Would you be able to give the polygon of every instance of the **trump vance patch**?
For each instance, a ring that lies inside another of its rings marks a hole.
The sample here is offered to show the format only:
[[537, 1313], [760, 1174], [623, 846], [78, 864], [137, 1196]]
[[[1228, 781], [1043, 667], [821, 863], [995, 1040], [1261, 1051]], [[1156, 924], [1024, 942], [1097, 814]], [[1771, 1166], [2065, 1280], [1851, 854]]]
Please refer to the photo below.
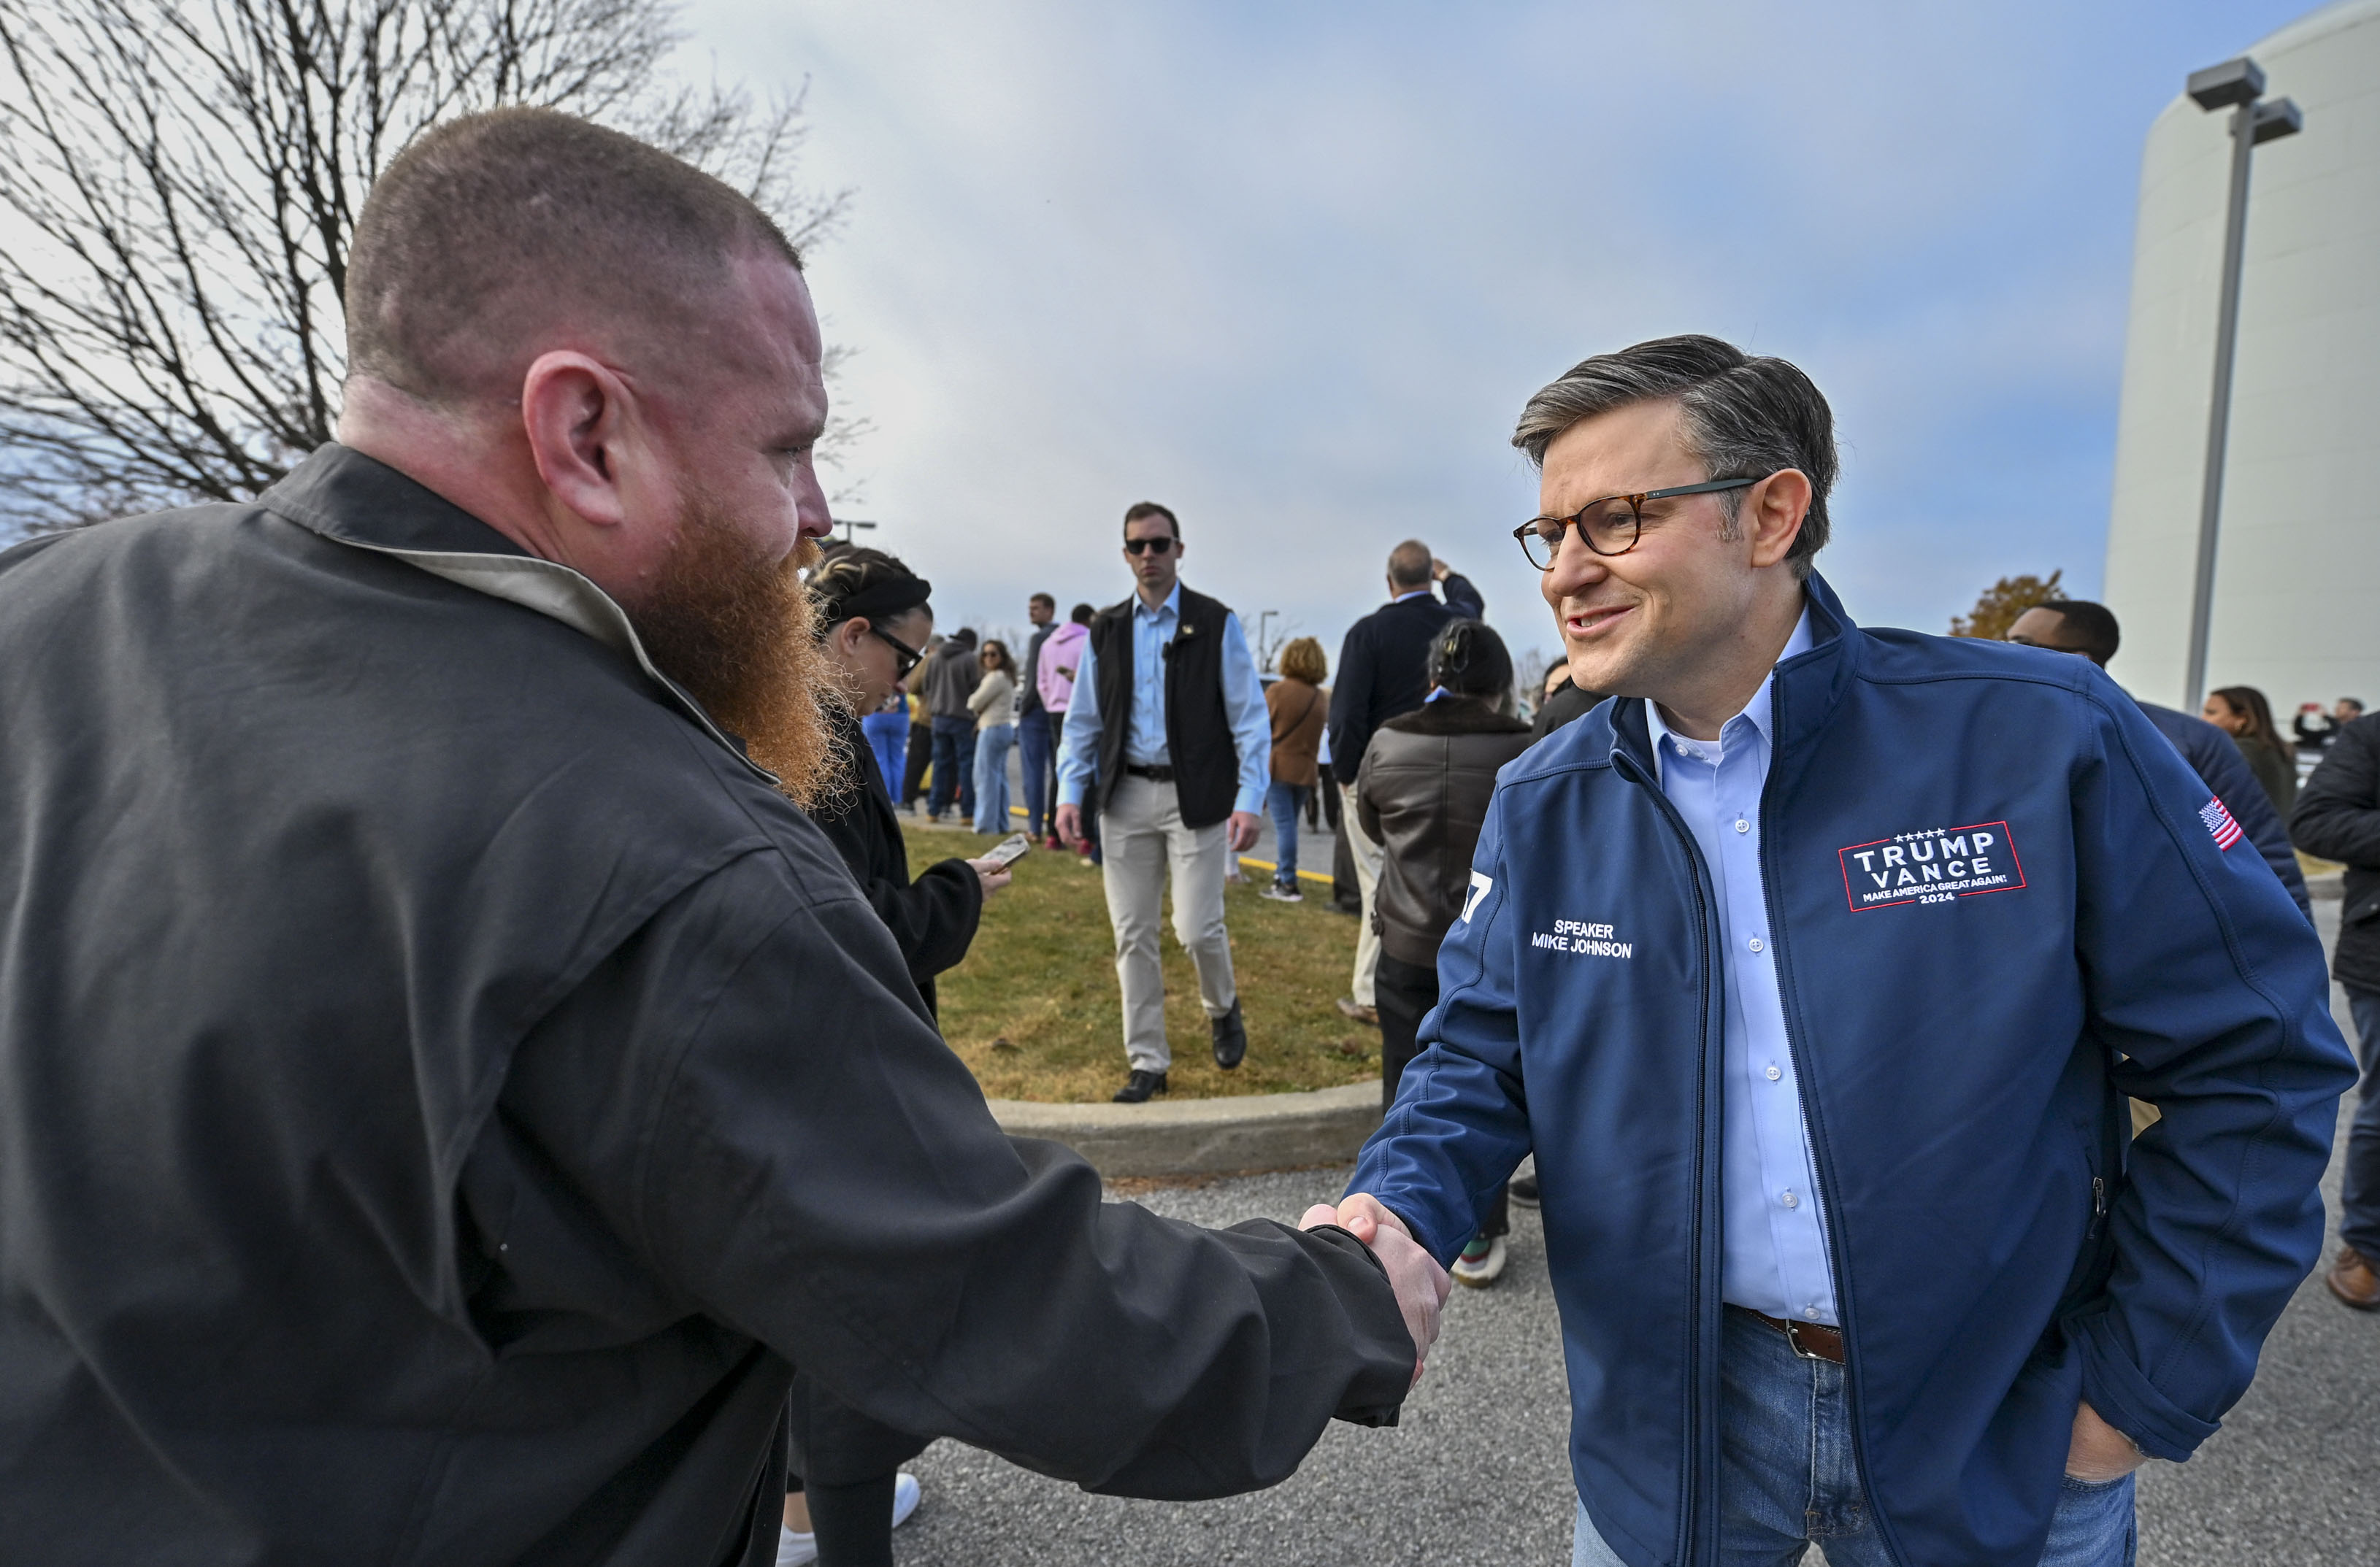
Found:
[[1955, 898], [2022, 888], [2026, 884], [2008, 824], [2002, 820], [1962, 826], [1918, 829], [1839, 850], [1850, 910], [1856, 912], [1907, 904], [1946, 903]]

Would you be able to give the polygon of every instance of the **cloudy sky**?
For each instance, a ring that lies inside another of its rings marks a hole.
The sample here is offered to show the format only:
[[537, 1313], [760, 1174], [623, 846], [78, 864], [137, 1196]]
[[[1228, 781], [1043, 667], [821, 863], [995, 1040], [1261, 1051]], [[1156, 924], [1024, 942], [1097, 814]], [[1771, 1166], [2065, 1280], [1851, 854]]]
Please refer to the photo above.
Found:
[[2083, 593], [2099, 587], [2141, 138], [2191, 69], [2227, 58], [2307, 7], [2290, 1], [1815, 5], [1752, 0], [1589, 5], [905, 3], [901, 0], [696, 0], [684, 65], [771, 91], [808, 84], [815, 183], [856, 189], [848, 227], [811, 264], [831, 337], [855, 351], [837, 394], [873, 426], [833, 473], [851, 513], [935, 580], [942, 623], [1018, 623], [1029, 590], [1105, 604], [1128, 590], [1115, 543], [1124, 505], [1152, 497], [1183, 515], [1186, 578], [1254, 619], [1270, 609], [1335, 649], [1346, 623], [1378, 601], [1387, 548], [1414, 535], [1475, 578], [1516, 650], [1555, 645], [1549, 619], [1508, 531], [1536, 511], [1534, 475], [1506, 441], [1524, 397], [1581, 356], [1658, 334], [1702, 330], [1800, 363], [1832, 400], [1845, 456], [1826, 571], [1860, 620], [1938, 631], [1998, 574], [2058, 569]]

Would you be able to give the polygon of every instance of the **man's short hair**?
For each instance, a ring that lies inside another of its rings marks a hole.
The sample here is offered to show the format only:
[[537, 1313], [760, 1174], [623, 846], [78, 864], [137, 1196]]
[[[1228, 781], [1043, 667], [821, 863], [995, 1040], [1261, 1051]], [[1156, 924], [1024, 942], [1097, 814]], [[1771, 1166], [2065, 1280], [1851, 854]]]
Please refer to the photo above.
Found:
[[1427, 546], [1421, 541], [1409, 539], [1394, 547], [1388, 559], [1387, 573], [1390, 583], [1400, 589], [1410, 589], [1427, 586], [1432, 579], [1433, 557]]
[[1037, 604], [1048, 606], [1055, 613], [1056, 602], [1053, 596], [1045, 592], [1035, 592], [1028, 597], [1028, 606]]
[[[1797, 576], [1805, 577], [1831, 532], [1827, 503], [1839, 466], [1829, 405], [1803, 371], [1779, 357], [1751, 356], [1714, 337], [1692, 334], [1650, 341], [1582, 361], [1527, 400], [1512, 441], [1541, 469], [1547, 449], [1559, 435], [1581, 420], [1641, 402], [1675, 399], [1683, 410], [1686, 441], [1712, 477], [1762, 478], [1787, 467], [1800, 469], [1812, 482], [1812, 501], [1787, 560]], [[1729, 527], [1736, 525], [1742, 491], [1720, 493]]]
[[1133, 504], [1124, 513], [1123, 525], [1127, 532], [1132, 523], [1154, 516], [1161, 516], [1168, 522], [1173, 538], [1178, 543], [1181, 539], [1178, 519], [1170, 509], [1159, 503], [1145, 500]]
[[1095, 608], [1087, 603], [1077, 603], [1069, 613], [1070, 622], [1088, 626], [1096, 615]]
[[2359, 716], [2366, 711], [2365, 705], [2359, 699], [2351, 697], [2342, 697], [2338, 700], [2338, 705], [2352, 707]]
[[432, 404], [516, 392], [517, 388], [470, 384], [508, 344], [526, 345], [554, 326], [594, 319], [631, 323], [641, 331], [663, 332], [726, 284], [733, 257], [754, 248], [802, 265], [796, 249], [754, 201], [714, 177], [632, 137], [551, 110], [511, 107], [450, 120], [419, 136], [381, 173], [357, 219], [345, 286], [349, 368]]
[[2049, 600], [2037, 607], [2059, 616], [2063, 633], [2076, 645], [2074, 648], [2103, 668], [2117, 654], [2120, 641], [2119, 620], [2105, 606], [2092, 601]]

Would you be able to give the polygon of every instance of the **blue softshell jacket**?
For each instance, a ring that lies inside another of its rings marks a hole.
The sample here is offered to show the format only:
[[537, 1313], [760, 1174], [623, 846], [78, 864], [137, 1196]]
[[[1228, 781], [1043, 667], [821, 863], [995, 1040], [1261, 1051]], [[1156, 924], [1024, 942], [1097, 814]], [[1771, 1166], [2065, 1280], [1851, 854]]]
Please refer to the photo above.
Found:
[[[1817, 645], [1776, 670], [1772, 764], [1761, 806], [1764, 888], [1847, 1346], [1853, 1429], [1876, 1526], [1907, 1567], [2033, 1567], [2044, 1547], [2079, 1398], [2158, 1458], [2185, 1459], [2248, 1386], [2263, 1338], [2320, 1251], [2320, 1180], [2352, 1061], [2330, 1016], [2320, 943], [2268, 866], [2207, 807], [2208, 790], [2127, 696], [2087, 659], [2012, 645], [1856, 628], [1815, 576], [1808, 584]], [[1500, 1184], [1534, 1151], [1572, 1403], [1572, 1472], [1596, 1529], [1632, 1567], [1716, 1560], [1723, 987], [1713, 886], [1695, 843], [1656, 784], [1642, 701], [1618, 699], [1557, 732], [1504, 768], [1475, 854], [1471, 896], [1439, 951], [1440, 1004], [1423, 1023], [1421, 1054], [1349, 1186], [1378, 1196], [1442, 1262], [1459, 1252]], [[2131, 1141], [2125, 1095], [2158, 1104], [2164, 1119]]]

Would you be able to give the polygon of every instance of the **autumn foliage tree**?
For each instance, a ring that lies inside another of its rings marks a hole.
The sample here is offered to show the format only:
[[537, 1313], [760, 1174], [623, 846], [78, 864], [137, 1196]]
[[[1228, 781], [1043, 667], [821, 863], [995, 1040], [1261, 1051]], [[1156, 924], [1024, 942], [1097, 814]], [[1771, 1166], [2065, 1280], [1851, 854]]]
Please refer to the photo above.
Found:
[[799, 97], [757, 105], [739, 90], [673, 84], [661, 66], [679, 41], [672, 0], [0, 0], [0, 536], [195, 500], [251, 498], [333, 433], [344, 366], [342, 300], [353, 221], [379, 171], [423, 127], [454, 115], [509, 104], [555, 108], [626, 129], [751, 193], [797, 243], [818, 240], [838, 220], [844, 197], [806, 191], [795, 178], [804, 128]]
[[2046, 579], [2031, 575], [2001, 577], [1984, 592], [1968, 616], [1951, 618], [1949, 635], [2001, 640], [2017, 618], [2029, 609], [2065, 597], [2058, 588], [2063, 569], [2058, 569]]

